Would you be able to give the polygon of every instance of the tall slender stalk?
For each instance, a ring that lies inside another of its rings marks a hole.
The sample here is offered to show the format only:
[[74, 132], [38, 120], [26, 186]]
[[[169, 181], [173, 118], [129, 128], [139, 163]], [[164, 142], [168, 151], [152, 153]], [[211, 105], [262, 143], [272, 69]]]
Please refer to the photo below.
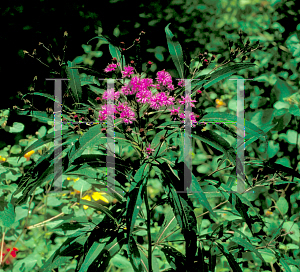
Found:
[[153, 272], [152, 265], [152, 257], [151, 238], [150, 225], [151, 221], [149, 205], [147, 192], [147, 188], [146, 186], [144, 193], [145, 204], [146, 208], [147, 218], [147, 228], [148, 246], [148, 256], [149, 272]]

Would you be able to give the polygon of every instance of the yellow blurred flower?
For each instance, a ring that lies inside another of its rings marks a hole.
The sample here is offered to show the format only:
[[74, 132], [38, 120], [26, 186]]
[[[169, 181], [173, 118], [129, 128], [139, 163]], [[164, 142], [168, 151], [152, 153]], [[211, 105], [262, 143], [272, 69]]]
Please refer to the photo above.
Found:
[[215, 101], [217, 105], [216, 107], [218, 108], [222, 106], [225, 106], [227, 104], [221, 99], [216, 99]]
[[269, 211], [267, 211], [264, 213], [268, 216], [273, 214], [273, 212], [272, 212], [268, 210]]
[[7, 159], [3, 157], [2, 158], [1, 156], [1, 159], [4, 163]]
[[36, 153], [34, 152], [36, 151], [32, 150], [30, 151], [23, 156], [25, 157], [28, 162], [32, 154]]
[[[84, 200], [91, 201], [92, 198], [96, 201], [100, 200], [108, 204], [109, 202], [110, 201], [103, 196], [102, 195], [107, 193], [103, 192], [94, 192], [91, 194], [89, 194], [81, 198]], [[83, 205], [83, 208], [86, 209], [89, 207], [87, 205]]]

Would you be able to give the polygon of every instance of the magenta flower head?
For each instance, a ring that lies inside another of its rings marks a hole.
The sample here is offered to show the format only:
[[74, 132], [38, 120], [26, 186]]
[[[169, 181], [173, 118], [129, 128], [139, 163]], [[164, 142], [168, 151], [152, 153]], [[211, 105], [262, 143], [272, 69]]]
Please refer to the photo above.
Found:
[[127, 68], [125, 65], [124, 70], [126, 71], [122, 71], [122, 78], [126, 78], [126, 77], [130, 78], [130, 75], [134, 73], [133, 70], [134, 72], [134, 68], [128, 65]]
[[155, 149], [151, 149], [151, 145], [150, 143], [148, 148], [146, 148], [146, 153], [148, 154], [147, 157], [148, 159], [149, 155], [153, 154], [151, 153], [155, 151]]
[[178, 86], [183, 87], [185, 82], [184, 80], [180, 80], [178, 84]]
[[114, 91], [113, 87], [112, 89], [110, 89], [106, 91], [104, 91], [102, 98], [106, 100], [110, 99], [114, 99], [117, 100], [119, 98], [120, 94], [119, 92], [114, 92]]
[[115, 69], [118, 65], [119, 67], [119, 63], [116, 64], [112, 63], [113, 64], [109, 64], [104, 70], [107, 74], [107, 72], [115, 71]]

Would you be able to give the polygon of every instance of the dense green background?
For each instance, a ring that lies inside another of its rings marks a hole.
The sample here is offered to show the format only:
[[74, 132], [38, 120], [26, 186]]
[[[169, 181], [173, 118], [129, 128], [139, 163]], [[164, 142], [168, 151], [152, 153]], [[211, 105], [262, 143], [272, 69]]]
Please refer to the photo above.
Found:
[[[0, 109], [11, 109], [9, 113], [1, 111], [7, 121], [8, 129], [15, 121], [24, 124], [24, 128], [16, 128], [15, 131], [1, 129], [0, 144], [0, 155], [10, 160], [2, 164], [0, 170], [0, 178], [3, 184], [17, 183], [22, 174], [22, 170], [32, 162], [16, 162], [16, 156], [31, 144], [31, 140], [42, 137], [51, 128], [51, 124], [43, 124], [28, 117], [17, 115], [12, 108], [15, 104], [23, 109], [24, 103], [17, 95], [18, 90], [25, 95], [30, 89], [34, 76], [38, 78], [35, 84], [35, 91], [53, 94], [53, 84], [44, 79], [56, 76], [49, 73], [49, 69], [23, 53], [24, 49], [31, 54], [34, 48], [44, 63], [51, 65], [55, 63], [38, 43], [52, 44], [55, 56], [60, 55], [64, 42], [63, 38], [64, 30], [68, 32], [66, 60], [74, 61], [101, 72], [111, 60], [107, 45], [98, 44], [96, 39], [87, 44], [90, 39], [100, 33], [111, 37], [115, 45], [125, 42], [127, 48], [142, 30], [146, 32], [141, 41], [141, 63], [145, 64], [149, 60], [155, 63], [152, 69], [153, 78], [158, 70], [166, 69], [174, 78], [178, 76], [167, 48], [165, 28], [171, 22], [170, 28], [180, 42], [185, 53], [185, 60], [189, 60], [196, 53], [207, 51], [216, 55], [219, 63], [228, 55], [228, 40], [238, 43], [240, 29], [249, 37], [251, 44], [258, 40], [264, 47], [251, 55], [258, 67], [243, 70], [237, 74], [245, 78], [255, 78], [245, 83], [245, 108], [246, 118], [261, 127], [278, 123], [268, 134], [268, 149], [259, 139], [246, 149], [246, 156], [264, 159], [270, 159], [297, 170], [299, 159], [299, 116], [299, 107], [300, 19], [299, 14], [300, 10], [295, 1], [231, 1], [227, 0], [209, 1], [179, 1], [142, 3], [141, 1], [100, 1], [79, 3], [79, 1], [31, 1], [25, 4], [15, 1], [13, 7], [9, 2], [1, 4], [0, 10], [2, 21], [0, 40], [2, 55], [0, 70], [3, 83]], [[253, 195], [248, 198], [270, 225], [269, 235], [272, 236], [286, 214], [288, 223], [295, 219], [294, 233], [278, 239], [282, 252], [294, 260], [299, 259], [299, 223], [297, 217], [299, 213], [299, 185], [289, 185], [284, 194], [275, 190], [282, 190], [287, 187], [283, 185], [275, 188], [258, 187]], [[28, 261], [26, 271], [31, 271], [36, 263], [35, 270], [42, 266], [42, 260], [47, 260], [65, 239], [41, 228], [37, 228], [26, 232], [17, 246], [22, 250], [18, 256], [20, 260], [27, 256], [33, 265], [31, 269]], [[226, 80], [211, 87], [208, 91], [211, 99], [221, 98], [228, 104], [226, 108], [234, 114], [234, 107], [236, 86], [234, 81]], [[216, 168], [217, 153], [209, 154], [210, 150], [198, 148], [195, 158], [195, 165], [199, 175], [208, 174]], [[29, 226], [58, 214], [65, 204], [58, 201], [56, 204], [42, 213], [36, 211], [29, 222]], [[18, 216], [14, 225], [15, 230], [9, 230], [6, 236], [6, 241], [15, 241], [24, 225], [23, 212], [28, 205], [16, 212]], [[261, 261], [251, 253], [244, 253], [244, 271], [265, 271], [260, 269]], [[203, 233], [211, 233], [215, 225], [211, 215], [207, 214], [203, 217], [202, 226]], [[47, 107], [53, 107], [53, 102], [36, 96], [31, 102], [44, 112]], [[1, 212], [9, 198], [12, 187], [7, 187], [5, 191], [1, 189]], [[231, 271], [224, 256], [217, 260], [217, 271]], [[269, 252], [264, 252], [263, 257], [272, 263], [274, 271], [279, 271], [279, 266]], [[152, 187], [153, 197], [160, 192], [161, 186], [153, 174]], [[155, 228], [162, 224], [163, 209], [158, 210], [154, 217], [157, 222]], [[126, 53], [127, 63], [131, 59], [136, 59], [136, 53], [133, 48]], [[248, 177], [254, 177], [256, 173], [252, 167], [246, 167]], [[289, 263], [291, 271], [299, 271], [299, 263]], [[214, 109], [216, 105], [212, 102], [205, 101], [205, 108]], [[209, 198], [212, 206], [219, 204], [219, 198]], [[126, 261], [120, 257], [119, 264], [115, 267], [126, 267]], [[38, 195], [34, 201], [36, 206], [42, 198]], [[228, 213], [226, 220], [238, 219]], [[40, 156], [37, 152], [32, 158], [35, 162]], [[172, 235], [170, 239], [179, 239], [183, 236]], [[12, 271], [18, 271], [21, 261]], [[291, 99], [296, 102], [286, 101], [294, 94]], [[206, 191], [212, 190], [207, 184]], [[178, 249], [182, 250], [183, 246], [179, 244]], [[164, 262], [159, 262], [161, 268]], [[274, 212], [266, 214], [268, 210]]]

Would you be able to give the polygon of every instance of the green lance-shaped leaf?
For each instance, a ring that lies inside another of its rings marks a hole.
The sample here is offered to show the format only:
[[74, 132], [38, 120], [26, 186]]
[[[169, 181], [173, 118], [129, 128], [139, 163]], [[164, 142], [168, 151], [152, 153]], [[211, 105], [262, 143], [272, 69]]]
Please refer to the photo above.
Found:
[[61, 245], [59, 249], [57, 249], [47, 261], [40, 269], [41, 272], [52, 272], [54, 268], [56, 268], [69, 262], [72, 257], [70, 256], [74, 256], [80, 254], [83, 245], [87, 239], [89, 237], [84, 234], [83, 236], [75, 237], [70, 237]]
[[177, 223], [177, 222], [175, 219], [174, 213], [170, 207], [166, 210], [164, 222], [159, 231], [156, 235], [156, 244], [160, 244], [169, 233], [176, 227]]
[[81, 199], [80, 200], [80, 204], [88, 206], [93, 208], [104, 213], [116, 222], [117, 225], [117, 221], [116, 219], [108, 208], [98, 203], [93, 201], [89, 201]]
[[[137, 216], [142, 204], [142, 199], [141, 195], [144, 184], [145, 176], [147, 176], [149, 171], [146, 169], [149, 168], [149, 164], [145, 163], [138, 169], [138, 170], [134, 176], [134, 180], [131, 185], [130, 190], [128, 194], [128, 198], [126, 206], [126, 221], [127, 227], [128, 237], [131, 237], [134, 228], [134, 224], [136, 220]], [[128, 246], [130, 249], [130, 240], [128, 240]]]
[[214, 72], [211, 74], [209, 79], [208, 82], [203, 85], [204, 88], [206, 89], [213, 85], [221, 80], [226, 78], [243, 69], [248, 68], [255, 66], [255, 64], [249, 63], [240, 63], [242, 64], [237, 64], [230, 66], [224, 68]]
[[23, 96], [22, 99], [27, 95], [35, 95], [45, 97], [57, 103], [59, 103], [59, 101], [55, 100], [54, 96], [46, 93], [35, 92], [33, 93], [28, 93]]
[[112, 58], [116, 58], [118, 63], [120, 63], [121, 67], [121, 71], [124, 68], [125, 64], [125, 59], [124, 54], [122, 57], [121, 51], [115, 46], [111, 44], [109, 44], [109, 51], [112, 57]]
[[143, 271], [141, 260], [141, 256], [137, 246], [136, 243], [136, 242], [133, 236], [131, 236], [129, 237], [130, 241], [129, 255], [130, 261], [135, 272], [138, 272]]
[[105, 245], [106, 244], [102, 242], [100, 243], [96, 241], [95, 241], [92, 246], [89, 250], [85, 258], [83, 263], [80, 268], [79, 272], [83, 272], [88, 271], [88, 269], [89, 267], [98, 256], [101, 252]]
[[[193, 196], [197, 199], [199, 203], [209, 211], [211, 215], [213, 215], [216, 219], [217, 217], [217, 216], [214, 212], [207, 199], [206, 196], [198, 182], [195, 176], [192, 173], [192, 182], [189, 191], [191, 191], [192, 195]], [[198, 222], [198, 223], [202, 224], [199, 222]]]
[[107, 142], [107, 138], [105, 136], [101, 131], [101, 125], [96, 125], [89, 129], [79, 140], [73, 147], [69, 156], [69, 165], [84, 152], [85, 149], [92, 146], [96, 144], [102, 144]]
[[87, 77], [82, 77], [80, 78], [81, 86], [87, 85], [90, 84], [95, 84], [99, 86], [100, 86], [100, 85], [99, 81], [94, 77], [96, 76], [92, 76], [88, 75]]
[[168, 262], [173, 269], [176, 269], [176, 271], [186, 271], [186, 259], [184, 255], [176, 249], [170, 246], [166, 246], [164, 245], [162, 249], [161, 247], [162, 252], [164, 253], [166, 257]]
[[262, 260], [263, 264], [265, 261], [262, 256], [254, 246], [245, 240], [241, 238], [233, 236], [229, 239], [236, 243], [251, 251], [252, 252], [253, 252]]
[[241, 118], [236, 116], [237, 115], [233, 115], [226, 113], [210, 112], [203, 116], [204, 117], [200, 120], [203, 122], [229, 122], [237, 122], [237, 121], [245, 123], [245, 132], [250, 134], [259, 136], [260, 137], [264, 137], [264, 139], [263, 139], [267, 144], [266, 140], [267, 136], [265, 132], [252, 123], [246, 120], [242, 120]]
[[[54, 132], [48, 134], [34, 142], [33, 144], [28, 147], [19, 155], [19, 159], [25, 155], [27, 153], [33, 150], [42, 146], [47, 143], [55, 141], [54, 140], [55, 133], [57, 137], [61, 137], [61, 135], [57, 135], [59, 134]], [[66, 130], [62, 130], [61, 132], [65, 137], [65, 133], [69, 131], [68, 129]]]
[[182, 48], [179, 42], [175, 40], [175, 36], [174, 36], [169, 28], [169, 23], [165, 28], [166, 35], [167, 39], [167, 42], [170, 54], [177, 70], [180, 78], [183, 79], [184, 79], [184, 66], [183, 53]]
[[67, 74], [70, 80], [71, 81], [69, 81], [72, 93], [76, 102], [79, 103], [82, 99], [82, 91], [79, 73], [78, 71], [79, 70], [75, 68], [75, 63], [68, 61], [68, 66], [66, 69]]
[[[193, 133], [192, 137], [204, 142], [209, 145], [224, 153], [227, 158], [237, 167], [237, 172], [238, 170], [240, 174], [243, 170], [243, 166], [242, 163], [240, 159], [236, 157], [236, 154], [233, 147], [231, 147], [229, 143], [223, 138], [219, 135], [213, 131], [204, 131], [200, 132], [200, 130], [197, 135]], [[196, 126], [196, 130], [197, 132], [197, 128]], [[246, 182], [248, 183], [247, 179]]]
[[234, 257], [228, 250], [224, 248], [222, 244], [219, 244], [217, 241], [216, 243], [217, 245], [220, 250], [224, 255], [227, 259], [231, 268], [234, 270], [232, 271], [241, 272], [242, 272], [242, 271], [238, 264], [234, 258]]
[[47, 113], [46, 112], [42, 112], [27, 110], [29, 111], [24, 110], [26, 111], [18, 111], [17, 114], [20, 115], [24, 115], [39, 119], [40, 122], [47, 123], [50, 121], [54, 122], [53, 121], [53, 117], [51, 118], [49, 118]]

